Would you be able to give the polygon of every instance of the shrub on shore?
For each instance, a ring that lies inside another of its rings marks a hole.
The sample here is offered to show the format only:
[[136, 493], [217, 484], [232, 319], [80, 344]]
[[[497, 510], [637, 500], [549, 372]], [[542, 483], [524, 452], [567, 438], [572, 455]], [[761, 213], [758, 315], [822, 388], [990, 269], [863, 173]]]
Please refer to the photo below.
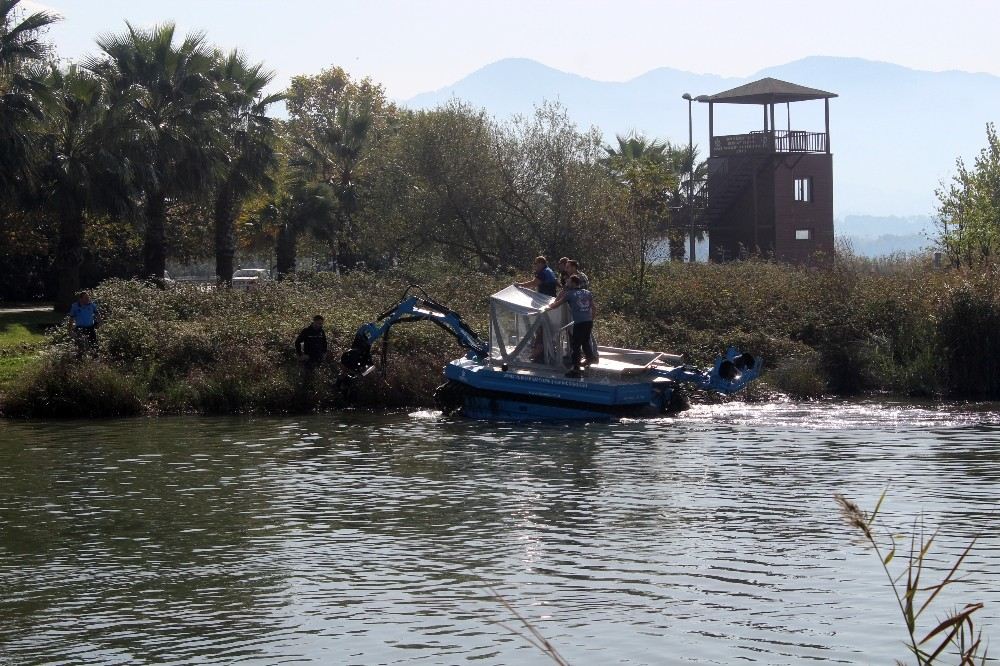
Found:
[[144, 412], [143, 396], [147, 390], [136, 377], [126, 375], [109, 365], [90, 359], [71, 359], [72, 353], [64, 349], [57, 349], [41, 362], [32, 366], [21, 375], [4, 398], [3, 408], [6, 415], [21, 417], [39, 417], [78, 418], [134, 416]]
[[[641, 294], [627, 275], [592, 276], [599, 309], [598, 337], [601, 343], [684, 353], [690, 363], [705, 365], [731, 344], [765, 357], [769, 385], [796, 398], [808, 398], [830, 393], [849, 395], [875, 390], [910, 394], [1000, 397], [1000, 379], [994, 371], [1000, 344], [1000, 299], [990, 277], [934, 270], [916, 258], [878, 265], [847, 257], [826, 268], [796, 267], [760, 261], [725, 264], [665, 264], [650, 271]], [[414, 276], [398, 271], [368, 273], [359, 271], [340, 277], [327, 274], [300, 277], [249, 291], [216, 290], [183, 285], [163, 290], [141, 282], [112, 280], [94, 290], [105, 317], [97, 362], [77, 362], [72, 354], [51, 352], [43, 362], [14, 380], [1, 405], [6, 415], [63, 416], [180, 413], [300, 412], [346, 405], [335, 386], [337, 359], [359, 326], [391, 306]], [[361, 381], [351, 403], [367, 408], [427, 404], [447, 362], [462, 350], [432, 325], [395, 326], [385, 369]], [[486, 335], [489, 294], [511, 282], [511, 278], [456, 274], [453, 267], [422, 265], [419, 278], [431, 295], [460, 312], [477, 332]], [[294, 357], [292, 340], [317, 312], [326, 316], [331, 362], [308, 374]], [[50, 344], [57, 350], [68, 341], [61, 327], [50, 332]]]

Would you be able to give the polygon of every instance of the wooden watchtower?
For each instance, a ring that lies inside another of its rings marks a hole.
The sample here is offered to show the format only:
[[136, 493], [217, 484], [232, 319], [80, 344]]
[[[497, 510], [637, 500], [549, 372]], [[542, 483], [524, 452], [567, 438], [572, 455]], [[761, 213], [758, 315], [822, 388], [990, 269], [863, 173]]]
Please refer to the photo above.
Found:
[[[829, 101], [835, 94], [771, 78], [766, 78], [717, 94], [697, 98], [709, 106], [710, 155], [708, 159], [707, 203], [704, 223], [709, 231], [710, 259], [721, 261], [736, 259], [755, 252], [784, 261], [806, 263], [822, 256], [832, 257], [834, 249], [832, 156], [830, 145]], [[714, 132], [714, 111], [717, 104], [762, 105], [763, 129], [741, 134], [716, 136]], [[790, 103], [823, 99], [825, 114], [824, 132], [791, 130]], [[786, 104], [788, 123], [786, 130], [775, 127], [775, 105]]]

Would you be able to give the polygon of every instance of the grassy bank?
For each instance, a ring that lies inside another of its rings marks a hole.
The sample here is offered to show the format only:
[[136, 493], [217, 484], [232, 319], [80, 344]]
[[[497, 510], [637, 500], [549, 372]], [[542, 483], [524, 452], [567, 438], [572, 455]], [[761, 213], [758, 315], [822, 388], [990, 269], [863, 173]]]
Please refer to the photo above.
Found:
[[[592, 276], [601, 313], [597, 331], [600, 343], [683, 352], [694, 363], [705, 364], [730, 343], [764, 356], [768, 367], [765, 384], [798, 397], [885, 391], [911, 395], [992, 398], [1000, 396], [1000, 382], [995, 369], [1000, 348], [1000, 301], [993, 274], [934, 270], [917, 260], [876, 263], [848, 258], [827, 269], [810, 269], [760, 262], [719, 265], [664, 265], [653, 270], [641, 291], [626, 275]], [[324, 315], [336, 359], [357, 328], [396, 301], [407, 282], [420, 281], [433, 296], [460, 311], [475, 329], [485, 336], [488, 294], [511, 282], [510, 276], [492, 278], [433, 267], [407, 273], [354, 273], [341, 278], [323, 275], [275, 284], [250, 292], [205, 291], [183, 286], [163, 291], [137, 282], [109, 281], [95, 291], [107, 321], [101, 330], [98, 360], [77, 361], [62, 328], [49, 334], [43, 359], [25, 369], [3, 389], [3, 413], [9, 416], [70, 416], [155, 413], [297, 412], [345, 405], [335, 388], [336, 363], [307, 376], [294, 357], [291, 340], [316, 312]], [[445, 363], [461, 352], [452, 340], [430, 324], [418, 324], [394, 328], [385, 377], [375, 372], [361, 384], [354, 404], [384, 407], [427, 404]]]
[[46, 331], [60, 322], [60, 318], [51, 312], [44, 311], [13, 312], [0, 310], [0, 395], [4, 392], [14, 379], [22, 374], [33, 361], [37, 360], [40, 352], [47, 347]]

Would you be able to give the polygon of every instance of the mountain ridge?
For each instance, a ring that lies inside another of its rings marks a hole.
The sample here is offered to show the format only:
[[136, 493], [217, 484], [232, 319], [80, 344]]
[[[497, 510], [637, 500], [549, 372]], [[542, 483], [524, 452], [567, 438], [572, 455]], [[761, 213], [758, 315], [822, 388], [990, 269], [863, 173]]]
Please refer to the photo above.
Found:
[[[687, 108], [680, 94], [715, 94], [767, 75], [838, 94], [831, 102], [831, 145], [834, 153], [835, 213], [838, 218], [853, 214], [881, 216], [929, 215], [935, 211], [934, 189], [954, 171], [956, 157], [971, 158], [986, 144], [985, 123], [1000, 119], [1000, 75], [959, 70], [927, 71], [889, 62], [853, 57], [815, 55], [760, 69], [750, 76], [738, 77], [692, 72], [663, 65], [622, 81], [602, 81], [557, 69], [528, 58], [507, 58], [485, 65], [450, 85], [412, 97], [402, 103], [414, 109], [430, 109], [456, 97], [483, 108], [500, 119], [530, 112], [544, 100], [560, 102], [581, 127], [597, 126], [609, 142], [631, 130], [682, 144], [687, 143]], [[760, 109], [716, 106], [716, 134], [741, 133], [760, 128]], [[791, 125], [793, 129], [823, 130], [822, 103], [806, 102], [790, 105], [790, 119], [779, 106], [776, 126]], [[697, 103], [692, 107], [696, 145], [707, 143], [707, 108]]]

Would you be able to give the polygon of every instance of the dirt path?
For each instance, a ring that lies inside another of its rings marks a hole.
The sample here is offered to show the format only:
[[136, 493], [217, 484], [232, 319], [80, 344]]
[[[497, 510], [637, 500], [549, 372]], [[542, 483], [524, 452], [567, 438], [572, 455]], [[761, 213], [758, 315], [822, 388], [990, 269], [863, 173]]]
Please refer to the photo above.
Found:
[[52, 305], [42, 305], [40, 306], [8, 307], [4, 307], [0, 306], [0, 315], [7, 314], [12, 314], [34, 312], [47, 312], [52, 311]]

